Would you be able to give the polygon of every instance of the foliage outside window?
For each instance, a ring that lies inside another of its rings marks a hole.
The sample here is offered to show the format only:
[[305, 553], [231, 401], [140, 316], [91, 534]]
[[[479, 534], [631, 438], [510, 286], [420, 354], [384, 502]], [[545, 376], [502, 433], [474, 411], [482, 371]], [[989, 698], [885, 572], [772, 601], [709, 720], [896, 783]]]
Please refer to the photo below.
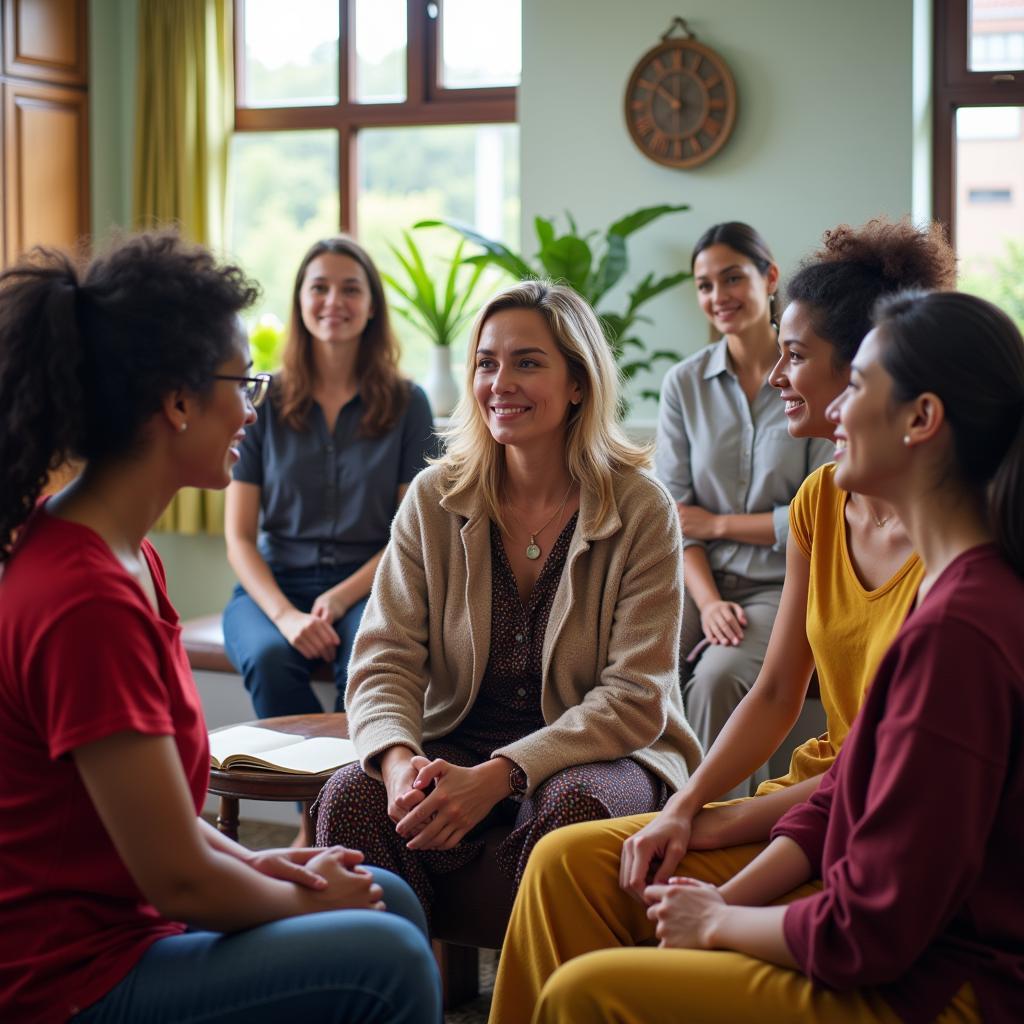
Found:
[[[403, 230], [427, 217], [453, 217], [514, 245], [519, 239], [518, 127], [515, 123], [519, 57], [520, 0], [338, 0], [236, 0], [236, 116], [230, 168], [229, 245], [232, 253], [265, 288], [255, 315], [271, 322], [288, 319], [295, 269], [311, 242], [342, 229], [355, 235], [386, 273], [400, 271], [391, 246], [401, 244]], [[405, 369], [412, 377], [423, 376], [430, 343], [397, 316], [394, 323], [403, 343]], [[426, 233], [418, 240], [428, 266], [442, 281], [448, 274], [452, 240]], [[456, 361], [463, 359], [462, 334], [455, 347]], [[259, 358], [267, 346], [265, 329]]]

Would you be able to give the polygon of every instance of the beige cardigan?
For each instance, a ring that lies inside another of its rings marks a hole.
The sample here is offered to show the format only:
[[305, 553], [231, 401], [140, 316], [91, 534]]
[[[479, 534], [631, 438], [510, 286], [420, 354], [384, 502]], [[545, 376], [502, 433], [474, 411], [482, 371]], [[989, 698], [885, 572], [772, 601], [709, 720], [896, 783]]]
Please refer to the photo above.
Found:
[[[685, 718], [678, 676], [678, 651], [683, 598], [680, 530], [674, 505], [664, 488], [646, 473], [628, 470], [614, 478], [614, 506], [597, 522], [597, 496], [588, 490], [581, 493], [580, 516], [552, 605], [542, 651], [542, 711], [546, 726], [492, 753], [507, 756], [526, 770], [530, 792], [547, 778], [568, 766], [631, 756], [677, 790], [702, 757], [699, 742]], [[365, 770], [379, 779], [378, 755], [398, 743], [422, 754], [421, 741], [445, 737], [465, 718], [476, 698], [489, 657], [492, 589], [489, 520], [477, 493], [441, 500], [439, 467], [430, 467], [415, 478], [394, 520], [391, 537], [378, 569], [352, 655], [346, 700], [351, 734]]]

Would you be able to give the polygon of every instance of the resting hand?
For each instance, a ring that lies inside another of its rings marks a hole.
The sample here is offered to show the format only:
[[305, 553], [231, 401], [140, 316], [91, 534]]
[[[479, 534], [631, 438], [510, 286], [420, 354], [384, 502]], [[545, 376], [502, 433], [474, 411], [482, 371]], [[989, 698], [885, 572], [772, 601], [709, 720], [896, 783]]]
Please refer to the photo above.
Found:
[[382, 758], [382, 775], [388, 797], [388, 815], [391, 820], [397, 823], [403, 819], [407, 813], [424, 800], [426, 794], [420, 789], [413, 789], [413, 783], [420, 770], [430, 763], [429, 759], [412, 753], [408, 748], [391, 748]]
[[310, 614], [315, 617], [329, 624], [333, 624], [337, 620], [342, 618], [352, 605], [338, 586], [319, 595], [313, 603]]
[[672, 877], [667, 885], [652, 885], [645, 890], [644, 899], [648, 906], [647, 917], [656, 923], [655, 932], [660, 948], [699, 949], [712, 949], [711, 931], [716, 918], [727, 905], [716, 886], [695, 879]]
[[689, 505], [682, 503], [677, 503], [677, 509], [680, 525], [684, 539], [709, 540], [718, 539], [719, 516], [706, 510], [698, 505]]
[[[322, 848], [281, 848], [253, 852], [244, 860], [248, 865], [260, 873], [269, 877], [290, 882], [309, 889], [322, 890], [327, 886], [326, 880], [320, 875], [305, 866], [321, 852]], [[362, 854], [357, 851], [344, 851], [351, 856], [349, 866], [353, 867], [362, 861]]]
[[715, 600], [705, 604], [701, 611], [701, 624], [704, 634], [712, 644], [735, 646], [739, 644], [743, 637], [747, 619], [742, 607], [734, 602]]
[[473, 768], [458, 767], [442, 759], [434, 759], [420, 770], [413, 784], [420, 792], [433, 784], [433, 789], [418, 806], [397, 823], [397, 832], [406, 839], [408, 848], [413, 850], [450, 849], [458, 844], [467, 833], [485, 817], [496, 804], [508, 794], [507, 769], [501, 768], [496, 771], [490, 761]]
[[[620, 886], [639, 900], [643, 901], [645, 891], [650, 884], [664, 884], [676, 869], [687, 851], [691, 832], [691, 820], [689, 816], [666, 810], [658, 814], [654, 819], [624, 842], [620, 864]], [[657, 863], [657, 868], [651, 877], [651, 870]]]
[[292, 646], [304, 656], [311, 659], [333, 660], [340, 640], [332, 625], [321, 618], [301, 612], [297, 609], [291, 608], [282, 614], [275, 622], [279, 630]]
[[316, 896], [318, 903], [326, 903], [333, 909], [361, 909], [384, 910], [385, 906], [381, 898], [383, 894], [380, 885], [374, 882], [372, 875], [367, 869], [351, 862], [355, 853], [360, 859], [362, 855], [342, 847], [330, 847], [325, 849], [314, 851], [315, 855], [308, 863], [308, 868], [322, 877], [327, 884]]

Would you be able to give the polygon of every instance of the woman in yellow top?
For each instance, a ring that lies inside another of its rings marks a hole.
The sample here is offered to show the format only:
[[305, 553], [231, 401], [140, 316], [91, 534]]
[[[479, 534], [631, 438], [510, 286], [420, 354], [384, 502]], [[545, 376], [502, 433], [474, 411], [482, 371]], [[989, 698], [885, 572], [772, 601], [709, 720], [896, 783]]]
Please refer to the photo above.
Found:
[[[534, 849], [515, 904], [499, 966], [490, 1020], [504, 1024], [529, 1021], [544, 981], [565, 961], [592, 950], [652, 940], [655, 932], [640, 896], [646, 886], [680, 874], [721, 885], [744, 867], [765, 847], [771, 827], [789, 807], [811, 796], [844, 740], [879, 662], [912, 605], [923, 571], [902, 525], [885, 502], [838, 490], [830, 463], [809, 476], [791, 504], [786, 576], [779, 610], [761, 672], [693, 776], [660, 813], [576, 825], [553, 832]], [[880, 297], [910, 287], [933, 289], [953, 286], [954, 256], [937, 225], [920, 232], [908, 223], [876, 220], [857, 230], [842, 226], [826, 233], [823, 248], [803, 264], [788, 288], [790, 303], [780, 325], [781, 358], [770, 378], [785, 402], [788, 428], [795, 437], [832, 437], [833, 424], [825, 417], [828, 404], [848, 385], [851, 361], [870, 326], [871, 309]], [[796, 750], [788, 776], [761, 784], [756, 797], [705, 808], [771, 756], [796, 722], [816, 667], [829, 730]]]

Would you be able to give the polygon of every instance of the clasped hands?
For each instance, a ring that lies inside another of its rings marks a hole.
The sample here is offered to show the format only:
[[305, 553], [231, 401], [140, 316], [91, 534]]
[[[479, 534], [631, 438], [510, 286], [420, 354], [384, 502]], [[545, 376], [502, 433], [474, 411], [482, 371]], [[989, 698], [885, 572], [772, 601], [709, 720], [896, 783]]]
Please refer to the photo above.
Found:
[[385, 759], [382, 772], [388, 795], [388, 815], [395, 823], [398, 834], [407, 840], [407, 848], [414, 850], [444, 850], [454, 848], [509, 792], [507, 783], [509, 762], [504, 758], [495, 758], [480, 765], [468, 768], [455, 765], [441, 758], [431, 759], [405, 751], [408, 755]]
[[341, 640], [333, 624], [345, 614], [353, 602], [349, 601], [339, 585], [319, 595], [315, 600], [309, 613], [305, 613], [294, 607], [289, 607], [275, 620], [275, 624], [289, 643], [305, 657], [313, 660], [320, 659], [331, 662], [334, 658]]
[[347, 908], [385, 910], [381, 886], [373, 881], [373, 877], [369, 870], [361, 866], [364, 856], [360, 851], [338, 846], [321, 848], [286, 848], [252, 852], [244, 860], [251, 868], [271, 878], [292, 883], [320, 896], [332, 908]]

